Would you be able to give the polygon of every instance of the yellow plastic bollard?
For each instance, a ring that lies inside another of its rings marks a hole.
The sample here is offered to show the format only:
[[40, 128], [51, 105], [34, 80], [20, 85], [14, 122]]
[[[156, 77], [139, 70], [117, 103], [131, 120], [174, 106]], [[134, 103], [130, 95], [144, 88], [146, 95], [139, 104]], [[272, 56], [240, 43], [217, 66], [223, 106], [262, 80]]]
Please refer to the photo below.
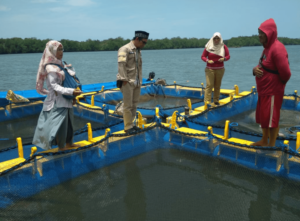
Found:
[[159, 108], [157, 106], [155, 109], [155, 113], [156, 117], [160, 118], [158, 117], [160, 117], [159, 114]]
[[91, 100], [91, 106], [94, 106], [94, 95], [92, 95]]
[[22, 143], [22, 139], [19, 137], [15, 140], [17, 140], [18, 150], [19, 158], [24, 158], [23, 149]]
[[235, 91], [235, 95], [238, 96], [239, 94], [239, 87], [236, 85], [234, 85]]
[[171, 129], [175, 129], [176, 125], [176, 119], [178, 111], [174, 111], [172, 115], [171, 122]]
[[296, 146], [295, 150], [296, 149], [297, 152], [299, 150], [300, 144], [300, 132], [297, 132]]
[[99, 92], [103, 92], [104, 91], [104, 87], [105, 87], [103, 84], [101, 91]]
[[255, 88], [255, 86], [252, 86], [251, 91], [252, 93]]
[[107, 128], [105, 131], [105, 136], [106, 138], [109, 132], [110, 132], [110, 128]]
[[190, 111], [192, 110], [192, 106], [191, 101], [192, 100], [188, 99], [187, 100], [188, 107]]
[[88, 142], [92, 142], [93, 137], [91, 123], [87, 123], [88, 135]]
[[176, 81], [174, 81], [174, 84], [176, 84]]
[[31, 148], [31, 152], [30, 157], [31, 157], [36, 153], [37, 149], [38, 148], [34, 146], [34, 147]]
[[228, 140], [229, 136], [229, 125], [230, 121], [228, 120], [227, 119], [225, 123], [224, 134], [224, 139], [227, 140]]
[[139, 125], [137, 125], [139, 128], [143, 129], [143, 123], [142, 114], [138, 111], [137, 110], [138, 115], [137, 124]]
[[289, 149], [289, 140], [284, 140], [284, 145], [287, 145], [287, 149]]
[[208, 128], [207, 128], [210, 133], [213, 134], [213, 130], [212, 126], [208, 126]]
[[294, 91], [295, 95], [297, 95], [297, 90]]
[[201, 83], [201, 86], [204, 87], [204, 83]]

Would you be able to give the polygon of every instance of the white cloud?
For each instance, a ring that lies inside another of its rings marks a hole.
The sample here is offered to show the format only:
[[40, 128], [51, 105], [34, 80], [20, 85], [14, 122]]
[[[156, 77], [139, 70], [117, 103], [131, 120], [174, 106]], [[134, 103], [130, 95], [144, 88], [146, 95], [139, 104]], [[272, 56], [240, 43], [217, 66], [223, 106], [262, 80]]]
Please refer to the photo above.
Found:
[[52, 8], [48, 9], [51, 11], [58, 12], [64, 12], [69, 11], [69, 9], [64, 7], [54, 7], [56, 8]]
[[59, 2], [56, 0], [33, 0], [30, 2], [35, 3], [46, 3]]
[[0, 11], [8, 11], [12, 9], [5, 6], [0, 6]]
[[90, 0], [67, 0], [66, 3], [67, 4], [73, 6], [89, 6], [94, 4], [96, 3]]

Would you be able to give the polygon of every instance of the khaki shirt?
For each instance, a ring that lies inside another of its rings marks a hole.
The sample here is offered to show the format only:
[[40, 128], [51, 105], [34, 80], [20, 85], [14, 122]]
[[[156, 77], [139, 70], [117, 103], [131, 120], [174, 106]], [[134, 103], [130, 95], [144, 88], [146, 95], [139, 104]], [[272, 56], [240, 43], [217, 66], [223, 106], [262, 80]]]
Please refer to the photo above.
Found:
[[139, 74], [139, 76], [140, 86], [142, 83], [142, 62], [141, 51], [138, 56], [139, 62], [139, 73], [137, 73], [136, 62], [136, 54], [137, 50], [133, 42], [134, 41], [132, 41], [127, 44], [121, 47], [118, 51], [118, 69], [117, 80], [128, 81], [133, 86], [136, 80], [137, 74]]

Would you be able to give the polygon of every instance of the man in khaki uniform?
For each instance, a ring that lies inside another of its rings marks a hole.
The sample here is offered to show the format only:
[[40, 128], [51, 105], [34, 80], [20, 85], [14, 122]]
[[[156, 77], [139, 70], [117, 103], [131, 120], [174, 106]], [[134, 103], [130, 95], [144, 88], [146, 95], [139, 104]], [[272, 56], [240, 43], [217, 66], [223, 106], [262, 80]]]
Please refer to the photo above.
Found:
[[148, 39], [149, 33], [142, 31], [135, 31], [135, 36], [132, 41], [125, 45], [120, 48], [118, 52], [118, 68], [117, 81], [123, 95], [123, 112], [124, 128], [125, 132], [134, 132], [140, 129], [132, 124], [135, 117], [136, 113], [137, 106], [139, 99], [142, 81], [142, 59], [140, 50], [144, 47]]

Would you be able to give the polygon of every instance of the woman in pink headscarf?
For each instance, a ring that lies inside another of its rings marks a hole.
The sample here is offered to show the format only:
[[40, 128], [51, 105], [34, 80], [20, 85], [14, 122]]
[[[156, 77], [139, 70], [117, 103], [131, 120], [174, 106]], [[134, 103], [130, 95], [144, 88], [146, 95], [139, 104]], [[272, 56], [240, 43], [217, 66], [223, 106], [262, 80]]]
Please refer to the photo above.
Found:
[[216, 32], [206, 45], [201, 58], [203, 61], [207, 63], [205, 70], [206, 80], [206, 86], [205, 91], [204, 102], [208, 102], [211, 103], [211, 97], [213, 87], [214, 89], [214, 94], [213, 101], [215, 105], [219, 105], [220, 89], [222, 80], [225, 70], [224, 66], [224, 62], [229, 60], [230, 56], [229, 51], [227, 47], [223, 42], [222, 35], [218, 32]]
[[[63, 81], [65, 78], [65, 73], [57, 65], [64, 67], [62, 62], [63, 52], [63, 47], [60, 42], [52, 40], [47, 43], [39, 65], [36, 83], [36, 88], [37, 92], [43, 95], [47, 95], [46, 99], [44, 100], [43, 109], [39, 117], [33, 140], [33, 144], [34, 144], [44, 149], [51, 149], [52, 145], [58, 145], [59, 150], [65, 150], [70, 147], [76, 147], [73, 143], [73, 101], [65, 98], [61, 95], [72, 95], [76, 96], [81, 94], [82, 91], [71, 88], [66, 88], [62, 86]], [[75, 75], [75, 72], [68, 70], [70, 75]], [[46, 82], [48, 91], [44, 87], [44, 82]]]

